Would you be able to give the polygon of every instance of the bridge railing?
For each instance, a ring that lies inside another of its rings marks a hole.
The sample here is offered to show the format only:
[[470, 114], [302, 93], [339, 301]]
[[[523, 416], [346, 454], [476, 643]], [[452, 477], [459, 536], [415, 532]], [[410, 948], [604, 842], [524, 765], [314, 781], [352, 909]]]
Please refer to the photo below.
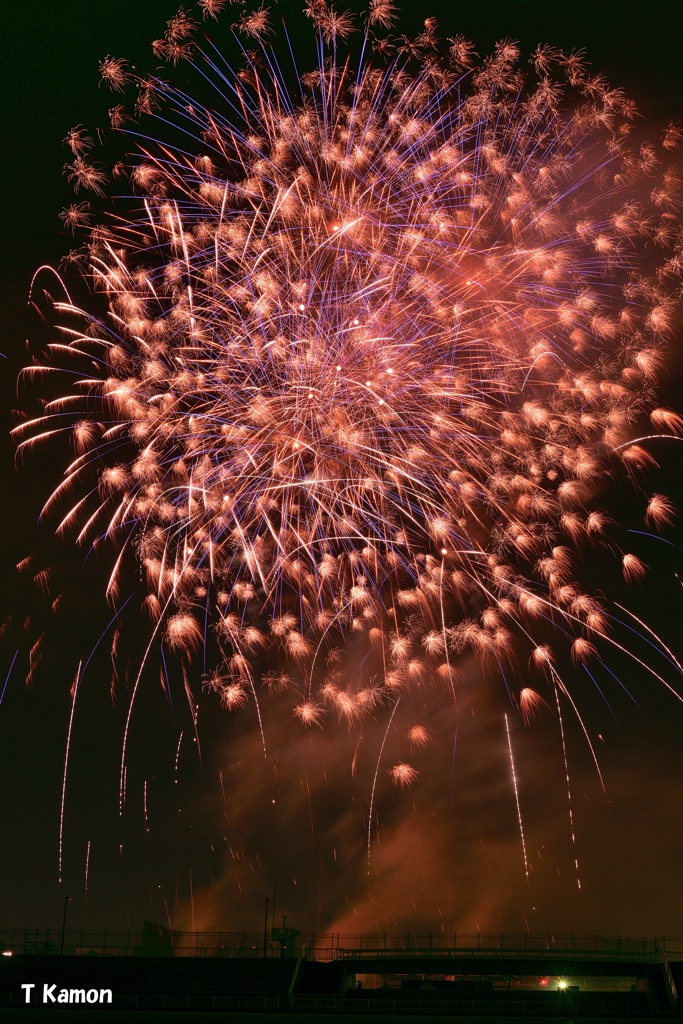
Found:
[[632, 962], [655, 963], [661, 962], [664, 953], [659, 949], [644, 950], [639, 949], [630, 951], [612, 948], [598, 949], [584, 949], [558, 946], [532, 948], [527, 946], [491, 947], [481, 945], [477, 947], [427, 947], [339, 948], [338, 953], [339, 959], [353, 959], [376, 960], [396, 958], [435, 959], [440, 958], [471, 959], [549, 959], [602, 960]]

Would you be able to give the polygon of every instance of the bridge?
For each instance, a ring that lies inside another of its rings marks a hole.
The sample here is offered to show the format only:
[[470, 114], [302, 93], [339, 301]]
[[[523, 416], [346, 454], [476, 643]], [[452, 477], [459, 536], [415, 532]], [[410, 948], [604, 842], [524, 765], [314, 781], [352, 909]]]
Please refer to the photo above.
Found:
[[311, 976], [307, 985], [305, 970], [293, 997], [292, 1006], [298, 1009], [355, 1011], [513, 1015], [563, 1014], [600, 1016], [677, 1015], [679, 1006], [676, 988], [664, 950], [655, 946], [637, 949], [629, 941], [626, 948], [607, 948], [603, 943], [587, 949], [585, 943], [528, 947], [521, 937], [515, 944], [509, 941], [497, 946], [459, 945], [454, 947], [386, 944], [351, 947], [338, 946], [336, 959], [326, 965], [327, 979], [318, 964], [316, 983]]
[[679, 1002], [667, 955], [667, 946], [676, 961], [680, 959], [675, 942], [571, 936], [491, 935], [456, 936], [387, 936], [291, 935], [291, 941], [272, 943], [262, 933], [175, 933], [150, 924], [142, 934], [37, 932], [18, 930], [0, 936], [0, 1009], [24, 1005], [22, 985], [48, 978], [63, 987], [107, 988], [113, 990], [115, 1008], [293, 1011], [308, 1022], [323, 1013], [485, 1016], [508, 1018], [670, 1018], [679, 1016]]

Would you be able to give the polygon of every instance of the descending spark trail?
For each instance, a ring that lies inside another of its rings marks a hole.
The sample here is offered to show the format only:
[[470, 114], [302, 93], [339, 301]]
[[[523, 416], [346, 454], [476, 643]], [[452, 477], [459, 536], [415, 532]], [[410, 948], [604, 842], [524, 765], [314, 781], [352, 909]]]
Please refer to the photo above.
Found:
[[87, 844], [84, 877], [84, 904], [87, 910], [88, 894], [88, 884], [91, 848], [91, 840], [88, 840]]
[[[115, 664], [121, 635], [136, 634], [138, 649], [120, 759], [119, 798], [123, 814], [131, 721], [144, 682], [157, 670], [170, 701], [174, 671], [182, 678], [198, 746], [199, 685], [207, 703], [255, 720], [267, 760], [268, 692], [297, 732], [334, 718], [351, 730], [374, 718], [384, 733], [371, 787], [367, 834], [368, 868], [380, 764], [388, 737], [406, 709], [435, 696], [455, 712], [474, 654], [484, 675], [501, 675], [508, 745], [527, 880], [529, 872], [507, 710], [529, 721], [556, 697], [575, 844], [559, 686], [566, 695], [598, 762], [571, 682], [579, 668], [609, 649], [644, 669], [678, 697], [677, 687], [633, 652], [593, 570], [616, 559], [626, 585], [636, 585], [648, 574], [634, 535], [598, 506], [598, 491], [607, 478], [634, 484], [647, 528], [665, 531], [676, 511], [666, 494], [645, 494], [637, 475], [652, 468], [651, 441], [683, 434], [683, 417], [657, 404], [667, 345], [677, 324], [683, 249], [680, 173], [669, 163], [683, 133], [671, 124], [658, 145], [635, 140], [635, 104], [591, 71], [582, 55], [540, 45], [523, 71], [518, 44], [505, 39], [479, 64], [472, 43], [457, 35], [442, 47], [432, 18], [416, 38], [386, 36], [396, 16], [390, 0], [371, 0], [359, 52], [344, 49], [353, 21], [323, 0], [308, 0], [306, 10], [318, 40], [319, 65], [287, 88], [264, 7], [242, 13], [233, 28], [248, 39], [235, 72], [185, 9], [172, 18], [152, 51], [199, 86], [174, 85], [110, 55], [100, 65], [103, 83], [123, 96], [109, 112], [114, 133], [125, 133], [127, 153], [108, 174], [89, 156], [93, 141], [80, 126], [66, 136], [74, 158], [65, 170], [76, 188], [112, 196], [113, 215], [95, 226], [91, 205], [81, 201], [62, 212], [64, 225], [88, 237], [65, 261], [68, 273], [79, 269], [92, 294], [79, 303], [65, 286], [60, 302], [35, 293], [35, 307], [51, 301], [59, 335], [23, 374], [42, 407], [14, 429], [20, 454], [71, 444], [63, 477], [44, 503], [43, 516], [60, 536], [110, 555], [106, 592], [116, 617]], [[424, 772], [399, 756], [388, 776], [400, 788], [419, 784]], [[30, 558], [20, 565], [57, 607], [51, 575]], [[673, 671], [681, 665], [651, 628], [629, 613]], [[417, 758], [429, 741], [429, 729], [406, 729]], [[200, 0], [204, 17], [220, 15], [221, 0]], [[141, 585], [144, 638], [131, 592]], [[41, 640], [31, 650], [31, 675], [39, 659]]]
[[376, 786], [382, 757], [385, 745], [394, 716], [398, 707], [400, 698], [397, 698], [393, 708], [383, 737], [381, 746], [378, 754], [376, 766], [371, 789], [368, 816], [367, 845], [367, 863], [368, 885], [370, 884], [370, 878], [372, 831], [372, 827]]
[[174, 769], [175, 783], [178, 784], [178, 771], [180, 752], [183, 736], [182, 730], [179, 735], [176, 751], [174, 765]]
[[563, 720], [559, 698], [559, 693], [557, 683], [555, 683], [555, 696], [558, 718], [560, 726], [565, 772], [569, 819], [572, 844], [574, 852], [574, 864], [578, 889], [581, 890], [581, 882], [579, 872], [579, 868], [578, 857], [576, 851], [576, 838], [574, 828], [574, 821], [570, 779], [566, 743]]
[[505, 723], [510, 764], [511, 773], [513, 784], [519, 828], [523, 855], [525, 875], [528, 883], [529, 879], [529, 868], [527, 856], [526, 845], [519, 796], [517, 777], [515, 769], [508, 717], [507, 712], [505, 715]]
[[11, 674], [13, 668], [19, 653], [18, 649], [15, 651], [3, 685], [2, 691], [0, 694], [0, 706], [4, 698], [7, 687]]
[[67, 778], [74, 715], [81, 673], [81, 663], [80, 661], [72, 689], [72, 698], [65, 751], [61, 796], [59, 827], [58, 877], [59, 884], [62, 884], [64, 824]]

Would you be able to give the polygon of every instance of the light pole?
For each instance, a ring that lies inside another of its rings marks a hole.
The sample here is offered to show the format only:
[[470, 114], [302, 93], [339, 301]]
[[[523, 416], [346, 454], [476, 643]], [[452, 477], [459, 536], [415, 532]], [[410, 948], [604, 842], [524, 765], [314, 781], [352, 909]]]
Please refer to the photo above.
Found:
[[65, 938], [65, 932], [66, 920], [68, 904], [71, 900], [73, 898], [69, 896], [65, 896], [64, 903], [63, 919], [61, 935], [60, 952], [60, 956], [63, 955], [64, 944]]
[[265, 905], [264, 928], [263, 955], [264, 960], [267, 956], [267, 944], [268, 922], [268, 906], [270, 902], [270, 898], [265, 896]]

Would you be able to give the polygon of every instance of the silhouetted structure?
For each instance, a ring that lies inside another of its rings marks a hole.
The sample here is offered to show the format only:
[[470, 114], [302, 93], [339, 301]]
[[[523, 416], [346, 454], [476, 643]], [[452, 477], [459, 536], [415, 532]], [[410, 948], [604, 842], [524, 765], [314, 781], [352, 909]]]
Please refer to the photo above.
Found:
[[[112, 992], [112, 1009], [293, 1012], [311, 1021], [326, 1013], [474, 1016], [592, 1018], [670, 1018], [680, 1015], [675, 980], [683, 980], [683, 964], [669, 965], [665, 952], [654, 943], [589, 944], [584, 940], [541, 946], [528, 936], [491, 945], [488, 937], [478, 937], [479, 943], [442, 948], [385, 936], [380, 944], [336, 945], [295, 945], [299, 934], [283, 925], [265, 959], [260, 945], [241, 933], [215, 936], [212, 943], [197, 934], [193, 945], [186, 932], [181, 935], [146, 921], [141, 936], [127, 936], [128, 955], [114, 955], [105, 941], [100, 948], [83, 935], [77, 950], [67, 942], [65, 955], [59, 956], [59, 944], [27, 932], [0, 956], [0, 1008], [18, 1009], [27, 1005], [51, 1006], [61, 992], [78, 994], [75, 1002], [84, 1003], [83, 993]], [[44, 986], [52, 986], [45, 999]]]

